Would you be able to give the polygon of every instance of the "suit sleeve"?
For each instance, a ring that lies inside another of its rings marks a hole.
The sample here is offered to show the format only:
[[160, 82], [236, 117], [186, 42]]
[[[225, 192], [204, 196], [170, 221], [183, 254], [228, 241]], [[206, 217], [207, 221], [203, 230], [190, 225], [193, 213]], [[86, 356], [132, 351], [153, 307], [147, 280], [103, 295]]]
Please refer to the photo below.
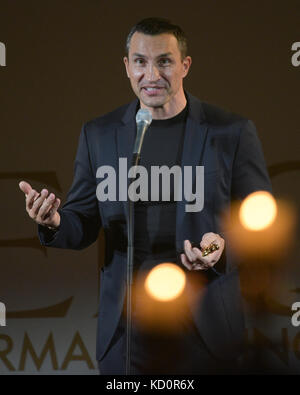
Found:
[[41, 244], [46, 246], [59, 248], [74, 249], [82, 249], [89, 246], [97, 239], [101, 225], [101, 222], [96, 194], [96, 181], [95, 176], [92, 171], [91, 161], [87, 141], [85, 126], [83, 126], [79, 139], [78, 147], [74, 165], [74, 176], [72, 185], [67, 196], [66, 203], [58, 211], [61, 217], [61, 223], [58, 231], [54, 232], [43, 226], [38, 225], [38, 233]]
[[[254, 123], [249, 120], [244, 122], [244, 124], [241, 128], [233, 165], [231, 195], [231, 200], [242, 200], [251, 193], [261, 190], [272, 192], [272, 188], [265, 162], [262, 147], [258, 137]], [[228, 269], [227, 261], [231, 262], [233, 259], [230, 252], [230, 248], [225, 247], [225, 249], [220, 259], [212, 269], [215, 275], [220, 275], [226, 273]]]
[[232, 199], [242, 200], [249, 194], [256, 191], [261, 190], [272, 192], [271, 184], [265, 162], [261, 144], [257, 135], [255, 126], [253, 122], [249, 120], [241, 129], [235, 157], [233, 165], [232, 184]]

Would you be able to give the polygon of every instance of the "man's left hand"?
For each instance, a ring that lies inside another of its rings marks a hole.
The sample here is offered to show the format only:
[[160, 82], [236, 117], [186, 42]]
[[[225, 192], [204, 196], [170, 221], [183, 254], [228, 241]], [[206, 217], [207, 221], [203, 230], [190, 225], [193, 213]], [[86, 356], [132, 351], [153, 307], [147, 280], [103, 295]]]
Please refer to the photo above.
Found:
[[[193, 247], [188, 239], [184, 241], [184, 254], [181, 254], [181, 262], [187, 269], [192, 270], [207, 270], [212, 267], [217, 263], [221, 256], [225, 245], [225, 240], [219, 235], [211, 232], [203, 235], [202, 240], [199, 245], [199, 247]], [[220, 248], [210, 253], [206, 256], [203, 256], [203, 250], [209, 247], [212, 244], [217, 244]]]

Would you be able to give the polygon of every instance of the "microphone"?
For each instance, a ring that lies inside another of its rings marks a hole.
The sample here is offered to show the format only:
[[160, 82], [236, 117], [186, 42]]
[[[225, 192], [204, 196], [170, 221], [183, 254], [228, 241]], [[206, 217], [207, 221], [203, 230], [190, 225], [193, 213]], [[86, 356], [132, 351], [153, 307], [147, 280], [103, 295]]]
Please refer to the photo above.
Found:
[[133, 153], [133, 156], [138, 158], [140, 157], [141, 149], [143, 142], [144, 136], [146, 131], [150, 125], [152, 121], [152, 115], [150, 111], [146, 109], [141, 109], [137, 112], [136, 116], [137, 132]]

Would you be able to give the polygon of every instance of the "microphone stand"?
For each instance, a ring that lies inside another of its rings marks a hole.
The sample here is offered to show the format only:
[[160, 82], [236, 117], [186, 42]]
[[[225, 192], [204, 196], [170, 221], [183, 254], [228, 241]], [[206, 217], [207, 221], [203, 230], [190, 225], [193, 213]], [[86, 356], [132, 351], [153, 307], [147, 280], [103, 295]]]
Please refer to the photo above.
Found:
[[[131, 341], [132, 319], [132, 283], [133, 275], [134, 253], [134, 205], [135, 195], [131, 200], [128, 193], [128, 210], [127, 233], [128, 244], [127, 247], [127, 306], [126, 313], [127, 311], [126, 332], [126, 375], [130, 375], [131, 371]], [[145, 133], [152, 120], [152, 116], [149, 110], [144, 109], [140, 109], [136, 116], [137, 130], [137, 134], [133, 152], [132, 162], [133, 172], [133, 179], [137, 178], [136, 177], [137, 166], [140, 164], [141, 150]], [[130, 183], [131, 185], [132, 179]]]
[[[132, 282], [133, 274], [134, 252], [134, 201], [129, 198], [128, 201], [128, 211], [127, 232], [128, 236], [127, 257], [127, 307], [126, 311], [127, 315], [126, 328], [126, 375], [130, 375], [131, 365], [131, 340], [132, 318]], [[134, 167], [134, 179], [136, 175], [136, 168], [140, 161], [140, 153], [134, 153], [132, 163]]]

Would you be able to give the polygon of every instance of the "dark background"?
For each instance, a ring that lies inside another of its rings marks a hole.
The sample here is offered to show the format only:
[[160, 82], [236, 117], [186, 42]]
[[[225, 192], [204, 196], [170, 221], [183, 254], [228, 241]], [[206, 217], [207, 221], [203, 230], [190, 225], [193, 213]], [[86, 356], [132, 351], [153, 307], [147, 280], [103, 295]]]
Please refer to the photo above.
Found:
[[[142, 1], [59, 0], [0, 0], [0, 41], [6, 45], [6, 67], [0, 67], [0, 128], [1, 134], [0, 155], [1, 215], [0, 238], [0, 299], [7, 307], [7, 328], [0, 327], [0, 373], [15, 373], [32, 372], [55, 373], [53, 359], [48, 354], [38, 368], [32, 361], [30, 343], [39, 356], [49, 337], [54, 336], [50, 347], [57, 355], [57, 373], [96, 373], [94, 357], [98, 284], [98, 267], [102, 260], [101, 248], [101, 239], [94, 245], [80, 252], [43, 249], [39, 246], [35, 226], [27, 216], [24, 207], [24, 197], [18, 187], [18, 182], [24, 178], [36, 188], [48, 187], [64, 200], [72, 181], [73, 163], [82, 124], [131, 100], [133, 96], [122, 61], [125, 39], [132, 25], [144, 17], [153, 16], [167, 17], [182, 27], [189, 39], [189, 53], [194, 61], [184, 87], [199, 98], [252, 119], [256, 124], [272, 179], [275, 196], [287, 198], [299, 206], [300, 197], [299, 182], [299, 117], [300, 67], [294, 67], [291, 62], [293, 43], [299, 41], [300, 0], [291, 0], [284, 2], [275, 0], [245, 1], [232, 0], [190, 1]], [[1, 358], [1, 350], [7, 350], [11, 345], [11, 351], [6, 355], [12, 366]], [[288, 327], [290, 323], [286, 320], [277, 328]], [[300, 261], [299, 248], [295, 253], [295, 260]], [[295, 356], [291, 350], [290, 362]], [[88, 361], [87, 352], [93, 365]]]

